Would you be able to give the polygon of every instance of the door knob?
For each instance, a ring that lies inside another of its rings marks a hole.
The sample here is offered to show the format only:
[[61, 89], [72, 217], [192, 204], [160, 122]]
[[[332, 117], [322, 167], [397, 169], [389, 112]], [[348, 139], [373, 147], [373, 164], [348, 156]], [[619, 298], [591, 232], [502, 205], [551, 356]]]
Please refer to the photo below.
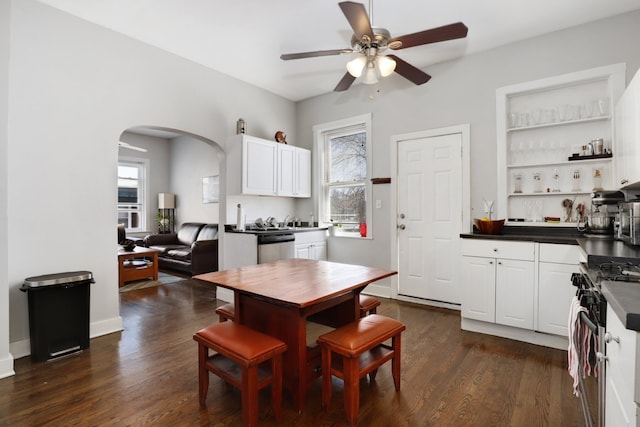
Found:
[[398, 227], [397, 228], [401, 230], [405, 230], [406, 226], [404, 224], [400, 224], [396, 226]]
[[405, 218], [405, 214], [401, 213], [400, 212], [400, 216], [399, 214], [400, 219], [404, 219]]

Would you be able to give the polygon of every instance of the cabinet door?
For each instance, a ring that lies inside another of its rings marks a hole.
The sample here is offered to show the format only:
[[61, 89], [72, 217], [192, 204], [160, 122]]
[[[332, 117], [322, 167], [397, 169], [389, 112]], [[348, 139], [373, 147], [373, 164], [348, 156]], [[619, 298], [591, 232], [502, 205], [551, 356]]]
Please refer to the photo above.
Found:
[[318, 260], [327, 260], [327, 253], [326, 242], [322, 241], [318, 241], [313, 244], [313, 258], [311, 259]]
[[528, 261], [497, 259], [496, 280], [495, 307], [496, 314], [495, 319], [495, 323], [527, 329], [533, 329], [534, 274], [534, 262]]
[[616, 170], [616, 183], [618, 187], [624, 187], [640, 181], [640, 171], [637, 167], [637, 160], [639, 155], [638, 138], [640, 134], [640, 72], [638, 72], [632, 80], [618, 103], [616, 107], [616, 157], [616, 162], [615, 166]]
[[242, 166], [242, 194], [267, 195], [276, 195], [276, 152], [277, 144], [264, 140], [250, 138], [246, 137], [243, 141]]
[[295, 257], [297, 258], [308, 259], [312, 259], [311, 249], [311, 245], [309, 244], [296, 244], [295, 247]]
[[635, 416], [636, 408], [634, 392], [637, 373], [636, 369], [637, 345], [637, 333], [624, 327], [613, 310], [608, 306], [607, 315], [607, 331], [614, 339], [607, 344], [606, 388], [605, 419], [605, 426], [637, 426]]
[[492, 258], [477, 257], [471, 256], [462, 256], [462, 300], [461, 315], [466, 318], [495, 323], [495, 296], [496, 260]]
[[278, 175], [277, 190], [279, 196], [294, 196], [296, 191], [297, 172], [295, 164], [296, 162], [296, 151], [295, 147], [290, 146], [283, 144], [278, 144], [277, 147], [278, 158], [277, 175]]
[[577, 265], [540, 262], [539, 267], [538, 302], [538, 325], [536, 329], [541, 332], [549, 333], [568, 337], [568, 318], [569, 308], [576, 289], [571, 283], [571, 275], [579, 270]]
[[294, 195], [297, 197], [311, 197], [311, 151], [304, 149], [296, 148], [295, 152], [296, 156], [296, 179], [294, 183]]

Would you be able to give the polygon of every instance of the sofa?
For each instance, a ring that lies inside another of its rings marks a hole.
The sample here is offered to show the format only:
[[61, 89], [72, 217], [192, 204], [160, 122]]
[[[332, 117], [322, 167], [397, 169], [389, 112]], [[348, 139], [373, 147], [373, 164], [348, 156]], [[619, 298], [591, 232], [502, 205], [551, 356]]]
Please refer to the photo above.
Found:
[[158, 259], [159, 268], [177, 271], [189, 275], [195, 275], [218, 270], [218, 224], [210, 224], [191, 222], [182, 224], [177, 233], [147, 235], [143, 241], [145, 247], [159, 250]]

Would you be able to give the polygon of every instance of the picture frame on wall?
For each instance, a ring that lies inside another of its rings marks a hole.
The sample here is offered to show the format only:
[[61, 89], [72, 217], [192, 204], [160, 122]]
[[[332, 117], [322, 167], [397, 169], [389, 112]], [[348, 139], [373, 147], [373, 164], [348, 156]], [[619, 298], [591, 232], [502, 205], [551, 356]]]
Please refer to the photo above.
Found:
[[203, 204], [214, 203], [219, 203], [219, 175], [203, 177]]

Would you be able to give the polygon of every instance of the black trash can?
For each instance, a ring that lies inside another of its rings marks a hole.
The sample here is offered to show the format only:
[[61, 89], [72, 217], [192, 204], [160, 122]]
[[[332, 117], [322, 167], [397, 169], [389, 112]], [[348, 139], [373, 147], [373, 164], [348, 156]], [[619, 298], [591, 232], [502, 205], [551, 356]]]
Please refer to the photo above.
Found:
[[63, 356], [85, 349], [89, 347], [89, 316], [90, 294], [89, 284], [94, 283], [92, 273], [88, 271], [74, 271], [26, 278], [20, 289], [28, 294], [29, 323], [30, 333], [31, 357], [32, 361], [43, 361]]

